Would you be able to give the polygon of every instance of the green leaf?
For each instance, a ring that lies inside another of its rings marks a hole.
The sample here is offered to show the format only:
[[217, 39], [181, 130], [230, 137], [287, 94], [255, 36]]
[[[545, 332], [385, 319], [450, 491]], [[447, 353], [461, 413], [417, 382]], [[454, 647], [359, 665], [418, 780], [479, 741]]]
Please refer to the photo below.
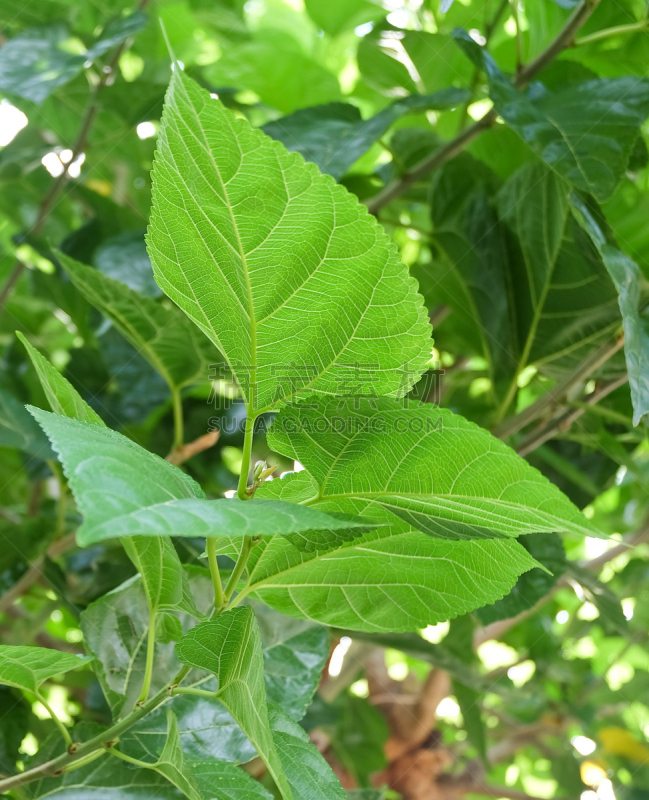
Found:
[[269, 708], [269, 717], [276, 749], [287, 779], [295, 798], [302, 798], [310, 800], [345, 800], [346, 796], [334, 772], [315, 746], [311, 743], [307, 734], [278, 704], [271, 704]]
[[[176, 536], [180, 537], [221, 536], [225, 530], [232, 536], [287, 534], [312, 531], [358, 529], [362, 531], [375, 526], [370, 521], [346, 515], [330, 515], [319, 510], [275, 500], [263, 500], [252, 503], [234, 499], [206, 500], [199, 486], [181, 470], [108, 428], [71, 420], [33, 408], [32, 413], [45, 430], [59, 453], [71, 488], [85, 521], [76, 533], [79, 545], [84, 546], [107, 539], [130, 536], [145, 537]], [[158, 547], [153, 541], [146, 548]]]
[[[359, 44], [357, 56], [358, 66], [362, 76], [368, 85], [392, 97], [405, 93], [433, 92], [453, 86], [470, 89], [473, 71], [473, 67], [455, 47], [450, 35], [416, 30], [384, 29], [378, 28], [364, 37]], [[398, 49], [394, 47], [395, 37], [399, 42]]]
[[104, 537], [94, 532], [112, 519], [122, 516], [124, 525], [112, 531], [112, 536], [129, 535], [128, 516], [139, 510], [161, 505], [174, 499], [204, 497], [202, 490], [192, 479], [178, 468], [119, 434], [105, 427], [69, 419], [30, 406], [31, 413], [45, 431], [59, 454], [71, 489], [84, 520], [77, 532], [77, 541], [81, 547]]
[[[120, 716], [132, 709], [138, 700], [143, 684], [146, 656], [146, 644], [148, 632], [150, 599], [147, 595], [146, 586], [141, 577], [136, 576], [92, 603], [81, 614], [80, 626], [84, 636], [85, 646], [94, 657], [97, 665], [97, 674], [107, 700], [115, 716]], [[152, 692], [162, 689], [178, 670], [180, 665], [174, 653], [174, 643], [155, 638], [155, 668], [153, 672]], [[166, 587], [166, 595], [158, 597], [158, 611], [177, 607], [177, 584], [182, 589], [187, 580], [181, 570], [180, 577], [175, 572], [175, 580]]]
[[221, 57], [215, 64], [208, 66], [204, 72], [206, 79], [214, 86], [230, 86], [255, 92], [264, 103], [286, 113], [310, 104], [318, 104], [336, 100], [340, 97], [340, 87], [336, 78], [330, 71], [304, 53], [298, 41], [285, 31], [263, 28], [248, 37], [248, 41], [240, 44], [229, 43]]
[[[521, 168], [504, 185], [498, 195], [498, 204], [501, 217], [516, 235], [520, 250], [510, 260], [513, 297], [510, 306], [516, 322], [520, 350], [518, 370], [530, 363], [548, 361], [572, 349], [593, 346], [589, 341], [617, 326], [619, 317], [615, 305], [615, 293], [602, 259], [569, 210], [567, 184], [542, 165], [531, 164]], [[536, 191], [528, 190], [531, 184]]]
[[98, 57], [135, 34], [146, 24], [147, 18], [143, 12], [138, 11], [126, 18], [117, 18], [107, 24], [101, 36], [86, 52], [81, 54], [67, 50], [64, 46], [71, 37], [69, 32], [61, 25], [27, 30], [7, 42], [0, 51], [0, 90], [23, 97], [36, 103], [41, 103], [58, 87], [70, 81], [83, 69], [86, 62]]
[[213, 673], [218, 679], [218, 690], [215, 696], [229, 711], [249, 738], [267, 767], [285, 800], [292, 800], [293, 796], [275, 747], [270, 730], [265, 690], [263, 680], [263, 661], [260, 635], [253, 611], [249, 606], [231, 609], [215, 619], [192, 628], [176, 646], [176, 653], [181, 662]]
[[0, 388], [0, 446], [20, 449], [31, 455], [44, 460], [52, 458], [53, 453], [49, 443], [46, 438], [20, 402], [7, 391]]
[[496, 392], [500, 387], [500, 382], [514, 371], [517, 346], [511, 320], [507, 269], [509, 260], [504, 229], [499, 223], [492, 197], [497, 178], [488, 168], [467, 154], [461, 154], [434, 175], [430, 190], [430, 207], [436, 258], [440, 266], [433, 274], [432, 286], [429, 292], [430, 275], [424, 266], [416, 271], [431, 308], [445, 302], [453, 309], [460, 339], [460, 346], [483, 354], [488, 361]]
[[[351, 541], [333, 538], [330, 546], [314, 552], [300, 551], [285, 538], [276, 536], [257, 545], [252, 551], [248, 577], [241, 591], [261, 600], [282, 613], [350, 629], [367, 631], [412, 630], [455, 616], [501, 597], [509, 591], [519, 574], [538, 564], [514, 541], [492, 540], [458, 542], [443, 540], [422, 534], [384, 510], [386, 526]], [[279, 484], [296, 485], [303, 490], [304, 482], [286, 479], [265, 484], [264, 492]], [[367, 503], [331, 502], [332, 508], [353, 507], [359, 512]]]
[[[224, 706], [217, 700], [201, 696], [180, 694], [174, 697], [164, 706], [157, 709], [134, 726], [123, 738], [125, 751], [138, 757], [149, 755], [154, 759], [162, 750], [166, 740], [166, 709], [170, 708], [178, 719], [182, 748], [188, 760], [193, 764], [214, 758], [239, 763], [249, 762], [257, 753], [245, 734]], [[173, 678], [180, 666], [176, 658], [172, 661], [163, 661], [159, 664], [164, 671], [167, 682]], [[204, 681], [204, 673], [201, 673], [200, 689], [217, 692], [217, 684], [215, 679]]]
[[203, 796], [191, 771], [185, 764], [184, 754], [181, 745], [177, 719], [171, 710], [167, 710], [167, 735], [164, 748], [157, 761], [151, 767], [163, 776], [191, 800], [203, 800]]
[[500, 402], [515, 385], [516, 375], [530, 363], [546, 371], [581, 360], [619, 325], [616, 291], [596, 249], [568, 209], [568, 185], [542, 164], [523, 165], [497, 192], [497, 177], [477, 160], [463, 154], [440, 170], [433, 180], [430, 198], [437, 262], [433, 270], [424, 266], [415, 269], [431, 309], [445, 302], [454, 312], [440, 330], [440, 337], [451, 335], [454, 349], [484, 355], [488, 362], [496, 397]]
[[641, 293], [643, 277], [636, 262], [610, 242], [603, 228], [587, 205], [575, 194], [571, 201], [579, 221], [597, 249], [617, 289], [625, 336], [625, 353], [633, 406], [633, 424], [638, 425], [645, 414], [649, 413], [649, 317], [645, 310], [641, 311], [643, 300]]
[[525, 92], [519, 92], [506, 77], [491, 70], [490, 78], [491, 94], [496, 110], [505, 121], [537, 154], [545, 163], [578, 189], [591, 193], [601, 202], [610, 197], [623, 175], [641, 126], [649, 113], [649, 82], [629, 77], [593, 80], [552, 91], [537, 83]]
[[89, 302], [110, 319], [123, 336], [130, 342], [163, 377], [171, 389], [178, 389], [190, 384], [208, 380], [209, 364], [221, 361], [220, 355], [178, 309], [168, 307], [148, 297], [143, 297], [125, 285], [105, 275], [99, 270], [85, 265], [63, 254], [58, 254], [58, 258], [74, 284]]
[[215, 759], [196, 762], [189, 762], [192, 772], [205, 800], [272, 800], [270, 793], [257, 781], [252, 778], [242, 769], [233, 764]]
[[[111, 496], [111, 488], [107, 487], [103, 503], [97, 504], [96, 500], [101, 493], [96, 487], [103, 486], [105, 461], [97, 472], [84, 473], [84, 462], [91, 463], [94, 457], [88, 449], [84, 451], [83, 442], [99, 445], [97, 452], [104, 452], [103, 443], [105, 437], [114, 442], [126, 444], [126, 464], [133, 452], [142, 457], [142, 461], [134, 460], [135, 469], [145, 464], [161, 462], [166, 478], [169, 465], [126, 439], [105, 427], [103, 422], [85, 403], [72, 386], [33, 348], [27, 350], [39, 372], [39, 376], [53, 409], [68, 415], [53, 414], [32, 408], [32, 415], [41, 420], [45, 419], [51, 426], [49, 435], [58, 442], [63, 440], [67, 455], [61, 459], [77, 504], [85, 517], [87, 508], [89, 516], [115, 513]], [[151, 613], [164, 608], [182, 608], [191, 613], [196, 612], [176, 551], [170, 539], [166, 536], [129, 538], [124, 525], [118, 525], [111, 535], [119, 537], [129, 557], [143, 577], [145, 590]], [[118, 484], [123, 478], [123, 470], [118, 458], [107, 458], [113, 467], [113, 476], [117, 482], [112, 488], [120, 501], [128, 503], [128, 495], [121, 493]], [[89, 533], [87, 539], [85, 522], [77, 531], [77, 544], [83, 546], [95, 541]], [[192, 481], [179, 471], [171, 475], [185, 482]], [[133, 485], [141, 484], [141, 472], [137, 479], [133, 478]], [[167, 488], [174, 482], [168, 479]], [[63, 430], [63, 439], [57, 438]], [[77, 448], [73, 447], [75, 435]]]
[[269, 445], [282, 454], [299, 461], [316, 480], [316, 496], [307, 502], [333, 510], [335, 504], [373, 514], [376, 507], [386, 508], [412, 526], [431, 535], [451, 539], [489, 538], [557, 530], [585, 535], [596, 535], [596, 529], [557, 488], [506, 445], [483, 429], [449, 411], [413, 401], [400, 404], [388, 398], [340, 398], [286, 406], [279, 414], [268, 434]]
[[[126, 800], [181, 800], [182, 796], [164, 777], [152, 769], [136, 768], [106, 753], [101, 759], [57, 777], [46, 777], [26, 785], [25, 789], [30, 800], [41, 798], [54, 798], [58, 800], [105, 800], [111, 798]], [[42, 745], [37, 755], [38, 762], [43, 762], [62, 754], [60, 736], [56, 735], [48, 738]], [[82, 741], [101, 733], [101, 727], [95, 724], [83, 723], [74, 729], [75, 741]]]
[[0, 645], [0, 683], [37, 694], [40, 687], [44, 682], [58, 675], [77, 668], [91, 661], [91, 657], [85, 657], [46, 648], [26, 646]]
[[154, 279], [151, 264], [147, 253], [143, 230], [118, 235], [103, 241], [96, 250], [93, 257], [93, 263], [103, 274], [124, 284], [141, 296], [150, 297], [158, 297], [162, 294]]
[[103, 420], [81, 397], [65, 378], [61, 374], [37, 349], [33, 347], [21, 333], [17, 331], [16, 335], [25, 347], [34, 367], [52, 410], [57, 414], [85, 422], [104, 425]]
[[413, 95], [396, 101], [369, 119], [363, 120], [358, 109], [354, 106], [344, 103], [334, 103], [302, 109], [278, 120], [267, 123], [263, 128], [265, 133], [284, 144], [288, 150], [298, 152], [308, 161], [315, 163], [321, 171], [339, 180], [347, 171], [388, 129], [396, 120], [409, 113], [431, 109], [442, 110], [459, 105], [468, 98], [468, 91], [451, 88], [429, 95]]
[[564, 547], [560, 537], [555, 533], [533, 534], [524, 538], [521, 543], [528, 551], [545, 569], [538, 568], [533, 569], [521, 576], [508, 595], [494, 604], [478, 609], [476, 613], [481, 623], [485, 625], [498, 620], [511, 618], [532, 607], [542, 598], [546, 596], [566, 569], [566, 563]]
[[279, 704], [287, 715], [297, 721], [304, 716], [313, 698], [330, 654], [330, 633], [325, 627], [286, 617], [260, 604], [254, 604], [255, 611], [260, 629], [263, 651], [265, 684], [268, 701]]
[[[238, 118], [180, 71], [175, 69], [167, 96], [153, 172], [153, 210], [147, 240], [156, 279], [163, 289], [217, 345], [236, 376], [249, 410], [258, 413], [296, 395], [314, 391], [336, 393], [351, 382], [363, 392], [402, 395], [423, 370], [430, 355], [430, 330], [416, 286], [383, 231], [350, 194], [300, 158]], [[250, 195], [251, 181], [257, 189]]]
[[327, 34], [335, 36], [345, 30], [352, 29], [360, 25], [380, 18], [387, 13], [384, 9], [368, 0], [305, 0], [306, 10], [313, 21]]

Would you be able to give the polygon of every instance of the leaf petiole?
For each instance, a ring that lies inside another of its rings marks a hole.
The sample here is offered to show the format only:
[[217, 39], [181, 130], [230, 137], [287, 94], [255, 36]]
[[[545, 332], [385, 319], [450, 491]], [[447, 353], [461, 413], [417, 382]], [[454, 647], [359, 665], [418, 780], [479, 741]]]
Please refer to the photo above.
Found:
[[172, 697], [181, 694], [192, 695], [214, 699], [216, 698], [216, 692], [211, 692], [207, 690], [203, 690], [196, 688], [186, 687], [179, 687], [171, 690]]
[[44, 707], [59, 730], [65, 741], [68, 746], [72, 745], [72, 739], [68, 730], [45, 699], [39, 692], [36, 696], [38, 700]]
[[143, 703], [147, 700], [151, 685], [152, 679], [155, 656], [155, 634], [157, 613], [155, 609], [151, 609], [149, 616], [149, 623], [147, 639], [147, 648], [146, 661], [143, 685], [140, 695], [138, 699], [138, 703]]
[[173, 415], [174, 421], [174, 437], [172, 451], [173, 452], [182, 448], [184, 441], [184, 425], [181, 392], [179, 388], [175, 387], [172, 390]]
[[216, 538], [212, 537], [208, 537], [206, 541], [206, 549], [211, 577], [214, 589], [214, 614], [219, 614], [225, 605], [225, 598], [216, 553]]
[[133, 765], [141, 768], [150, 769], [155, 767], [155, 765], [151, 763], [145, 762], [134, 758], [113, 748], [107, 748], [105, 751], [116, 757]]

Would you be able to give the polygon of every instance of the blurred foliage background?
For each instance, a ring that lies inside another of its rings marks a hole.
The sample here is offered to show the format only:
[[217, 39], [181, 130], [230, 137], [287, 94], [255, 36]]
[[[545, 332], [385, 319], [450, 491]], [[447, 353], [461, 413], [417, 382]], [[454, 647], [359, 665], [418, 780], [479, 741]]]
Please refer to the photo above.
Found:
[[[152, 196], [149, 176], [170, 64], [159, 21], [163, 22], [181, 67], [235, 111], [327, 171], [373, 209], [419, 281], [434, 324], [435, 355], [417, 395], [450, 408], [508, 439], [612, 537], [609, 541], [536, 535], [522, 541], [552, 574], [536, 570], [522, 577], [511, 595], [473, 615], [414, 634], [374, 637], [331, 631], [331, 659], [303, 725], [355, 797], [424, 800], [459, 797], [649, 799], [649, 569], [647, 565], [649, 460], [644, 423], [634, 427], [616, 286], [602, 255], [545, 165], [550, 157], [509, 120], [495, 119], [432, 170], [413, 169], [488, 113], [492, 104], [480, 44], [503, 72], [517, 75], [557, 38], [580, 4], [567, 0], [415, 0], [141, 0], [139, 9], [126, 0], [0, 0], [0, 441], [0, 623], [4, 643], [42, 645], [81, 653], [80, 610], [130, 576], [133, 568], [119, 546], [73, 547], [78, 516], [50, 448], [22, 404], [47, 405], [16, 330], [43, 351], [108, 424], [164, 457], [174, 437], [170, 391], [160, 375], [66, 277], [52, 252], [55, 247], [161, 304], [143, 240]], [[634, 287], [644, 299], [649, 275], [649, 204], [648, 127], [605, 117], [633, 91], [642, 92], [649, 62], [646, 3], [642, 0], [603, 0], [539, 76], [530, 93], [579, 143], [576, 156], [594, 160], [589, 205], [609, 244], [638, 265]], [[212, 496], [235, 489], [241, 464], [241, 405], [226, 376], [205, 373], [183, 396], [186, 442], [221, 429], [217, 443], [194, 456], [185, 466]], [[5, 688], [0, 691], [0, 771], [11, 773], [36, 751], [52, 724], [43, 708]], [[48, 687], [48, 700], [61, 717], [104, 721], [108, 712], [98, 684], [75, 672]], [[254, 455], [284, 472], [298, 467], [264, 449], [263, 440]], [[177, 545], [184, 561], [196, 563], [203, 543], [182, 539]], [[535, 226], [541, 219], [554, 234], [552, 263]], [[536, 268], [555, 270], [540, 299], [535, 293]], [[385, 186], [398, 186], [395, 196], [376, 202]], [[642, 310], [634, 323], [649, 326]]]

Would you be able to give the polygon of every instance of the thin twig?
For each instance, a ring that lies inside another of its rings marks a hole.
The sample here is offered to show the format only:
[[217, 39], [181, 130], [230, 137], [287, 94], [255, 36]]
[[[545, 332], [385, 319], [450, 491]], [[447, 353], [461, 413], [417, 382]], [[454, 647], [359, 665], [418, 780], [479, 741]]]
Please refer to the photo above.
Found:
[[[93, 90], [76, 138], [72, 148], [72, 155], [67, 164], [72, 164], [85, 150], [92, 125], [99, 109], [99, 97], [102, 90], [113, 82], [116, 69], [121, 55], [130, 44], [131, 39], [127, 39], [115, 48], [110, 58], [101, 73], [100, 78]], [[69, 177], [69, 165], [63, 172], [58, 176], [41, 202], [35, 221], [29, 232], [32, 235], [38, 233], [52, 210], [59, 195], [66, 184]], [[0, 317], [8, 299], [26, 267], [22, 261], [16, 261], [12, 271], [0, 294]], [[150, 0], [140, 0], [136, 10], [143, 11], [148, 4]]]
[[45, 559], [45, 555], [51, 559], [55, 559], [76, 545], [75, 533], [71, 533], [52, 543], [45, 554], [38, 557], [18, 581], [0, 597], [0, 613], [3, 613], [12, 606], [15, 601], [23, 595], [36, 583], [40, 580], [43, 574], [43, 568]]
[[583, 382], [620, 350], [624, 343], [624, 337], [620, 336], [615, 341], [606, 343], [592, 353], [579, 365], [561, 381], [532, 404], [519, 413], [504, 421], [492, 430], [493, 435], [503, 439], [514, 434], [541, 416], [545, 410], [557, 403], [574, 387]]
[[[454, 157], [484, 131], [491, 127], [496, 122], [497, 114], [494, 110], [490, 110], [483, 117], [435, 152], [423, 159], [397, 179], [388, 184], [366, 203], [368, 210], [375, 215], [385, 206], [405, 192], [411, 185]], [[582, 27], [598, 5], [601, 0], [581, 0], [558, 35], [543, 52], [527, 65], [522, 68], [514, 81], [516, 88], [523, 88], [563, 50], [573, 44], [576, 33]]]
[[220, 430], [215, 430], [203, 435], [191, 442], [174, 449], [166, 456], [166, 460], [177, 466], [181, 465], [194, 456], [210, 448], [215, 445], [219, 438], [220, 434]]
[[628, 381], [628, 374], [625, 373], [618, 378], [606, 383], [587, 397], [585, 403], [576, 408], [572, 408], [545, 426], [541, 430], [533, 432], [516, 448], [516, 452], [523, 457], [542, 445], [559, 433], [565, 433], [580, 417], [584, 415], [590, 406], [594, 405]]

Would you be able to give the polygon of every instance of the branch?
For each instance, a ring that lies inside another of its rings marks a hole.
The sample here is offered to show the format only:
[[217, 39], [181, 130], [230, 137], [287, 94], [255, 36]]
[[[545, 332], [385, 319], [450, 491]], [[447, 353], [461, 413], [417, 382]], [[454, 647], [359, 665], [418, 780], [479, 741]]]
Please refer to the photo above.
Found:
[[[76, 138], [72, 148], [72, 156], [69, 161], [68, 165], [73, 163], [84, 150], [87, 145], [89, 133], [99, 108], [99, 95], [106, 86], [112, 84], [117, 66], [121, 55], [130, 44], [128, 39], [115, 48], [109, 61], [101, 72], [101, 77], [93, 90]], [[32, 234], [38, 233], [52, 210], [59, 195], [69, 179], [68, 167], [56, 179], [40, 204], [35, 222], [28, 233]], [[17, 260], [5, 285], [0, 293], [0, 317], [8, 299], [26, 267], [23, 262]], [[136, 10], [144, 10], [150, 0], [140, 0]]]
[[31, 586], [39, 581], [42, 576], [42, 572], [45, 556], [54, 559], [66, 552], [68, 550], [75, 546], [75, 534], [71, 533], [52, 543], [45, 554], [38, 557], [30, 566], [20, 579], [0, 597], [0, 613], [3, 613], [11, 607], [15, 601], [28, 591]]
[[194, 456], [206, 450], [215, 445], [219, 438], [220, 434], [220, 430], [214, 430], [197, 438], [196, 440], [173, 449], [166, 457], [166, 460], [178, 467]]
[[161, 689], [150, 701], [138, 706], [126, 716], [98, 735], [82, 743], [75, 743], [65, 752], [59, 756], [24, 772], [9, 777], [0, 781], [0, 794], [46, 776], [56, 776], [61, 774], [65, 767], [78, 761], [99, 749], [109, 749], [121, 735], [138, 721], [153, 711], [159, 706], [172, 698], [171, 690], [186, 677], [191, 667], [183, 667], [170, 684]]
[[575, 386], [583, 382], [620, 350], [624, 343], [624, 337], [620, 336], [613, 342], [607, 342], [588, 356], [580, 365], [563, 380], [540, 397], [537, 401], [492, 429], [492, 433], [499, 438], [504, 439], [516, 433], [542, 415], [545, 410], [558, 402]]
[[[497, 113], [492, 109], [479, 120], [441, 148], [425, 158], [397, 179], [388, 184], [366, 203], [368, 210], [375, 215], [385, 206], [402, 194], [415, 182], [451, 159], [460, 152], [478, 136], [496, 122]], [[520, 70], [514, 81], [516, 88], [523, 88], [563, 50], [573, 45], [575, 35], [595, 10], [601, 0], [581, 0], [558, 35], [538, 57]]]
[[[507, 787], [497, 787], [482, 785], [469, 785], [462, 787], [457, 787], [464, 793], [480, 795], [491, 798], [506, 798], [509, 800], [542, 800], [542, 798], [535, 796]], [[556, 800], [560, 800], [558, 797]]]
[[566, 432], [579, 418], [585, 414], [589, 407], [594, 405], [628, 381], [628, 374], [626, 373], [618, 378], [605, 384], [588, 396], [584, 404], [579, 407], [569, 410], [539, 430], [530, 434], [516, 449], [517, 453], [524, 457], [560, 432]]

